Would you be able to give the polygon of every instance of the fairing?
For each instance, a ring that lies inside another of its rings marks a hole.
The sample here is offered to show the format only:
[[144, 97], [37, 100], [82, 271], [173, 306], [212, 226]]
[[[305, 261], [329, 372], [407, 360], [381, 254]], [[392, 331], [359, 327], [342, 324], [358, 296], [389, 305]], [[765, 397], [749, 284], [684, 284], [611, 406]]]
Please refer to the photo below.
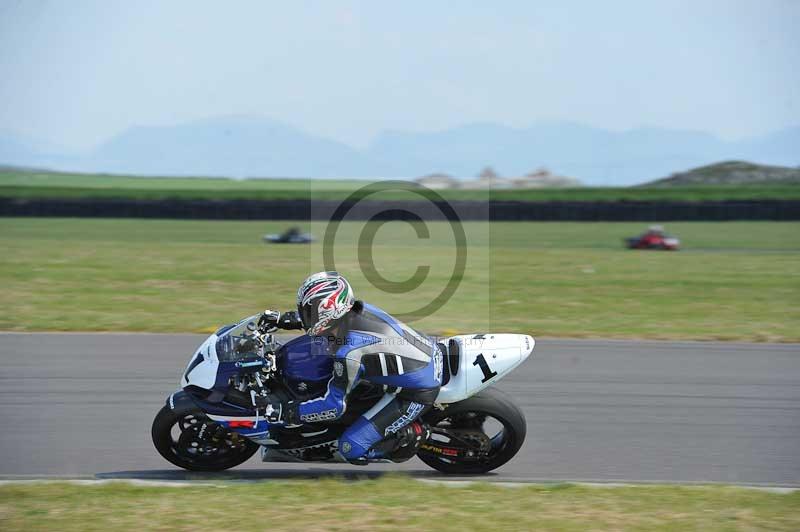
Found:
[[445, 346], [453, 339], [459, 346], [458, 368], [449, 368], [451, 376], [448, 382], [440, 390], [436, 402], [442, 404], [454, 403], [464, 399], [495, 383], [529, 357], [533, 351], [536, 342], [531, 336], [515, 334], [478, 334], [455, 336], [443, 342]]

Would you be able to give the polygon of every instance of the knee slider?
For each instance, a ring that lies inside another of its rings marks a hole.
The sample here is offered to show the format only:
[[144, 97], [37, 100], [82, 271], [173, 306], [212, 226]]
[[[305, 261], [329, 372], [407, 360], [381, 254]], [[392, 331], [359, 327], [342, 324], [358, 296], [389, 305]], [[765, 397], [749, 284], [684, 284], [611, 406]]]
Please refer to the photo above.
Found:
[[339, 451], [343, 457], [349, 460], [359, 458], [365, 455], [374, 444], [381, 440], [381, 436], [370, 421], [360, 416], [357, 421], [350, 427], [346, 430], [339, 440]]

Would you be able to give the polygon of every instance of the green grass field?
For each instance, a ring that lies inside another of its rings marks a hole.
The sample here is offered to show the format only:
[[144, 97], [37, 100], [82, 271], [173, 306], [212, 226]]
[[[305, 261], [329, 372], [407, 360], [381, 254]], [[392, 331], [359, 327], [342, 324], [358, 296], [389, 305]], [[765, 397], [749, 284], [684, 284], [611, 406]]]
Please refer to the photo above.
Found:
[[446, 531], [483, 530], [548, 530], [571, 531], [600, 530], [700, 530], [705, 531], [754, 530], [794, 531], [800, 529], [800, 493], [783, 494], [728, 487], [641, 486], [637, 487], [586, 487], [570, 485], [502, 487], [484, 483], [455, 487], [411, 481], [400, 477], [377, 480], [348, 482], [333, 480], [273, 482], [176, 487], [145, 487], [122, 483], [88, 486], [63, 483], [16, 484], [0, 486], [0, 525], [5, 531], [28, 530], [76, 531], [122, 529], [195, 530], [199, 528], [245, 530], [339, 530], [344, 531], [412, 529]]
[[[190, 199], [328, 199], [342, 200], [354, 191], [370, 182], [366, 180], [243, 179], [209, 178], [146, 177], [13, 171], [0, 171], [0, 197], [25, 198], [126, 198], [149, 199], [175, 198]], [[800, 199], [800, 186], [763, 184], [755, 186], [728, 186], [720, 185], [705, 187], [634, 188], [590, 187], [568, 189], [488, 190], [449, 190], [439, 191], [447, 200], [473, 200], [556, 201], [678, 200], [685, 201], [763, 199]], [[398, 191], [389, 191], [381, 194], [379, 199], [418, 199], [419, 196]]]
[[[413, 323], [426, 332], [446, 333], [490, 330], [528, 333], [539, 336], [768, 341], [800, 341], [800, 224], [764, 222], [732, 223], [673, 223], [666, 228], [680, 236], [686, 249], [677, 253], [625, 251], [620, 240], [643, 229], [640, 223], [474, 223], [463, 224], [468, 238], [468, 264], [456, 293], [442, 309]], [[260, 236], [286, 228], [288, 223], [85, 219], [0, 219], [0, 243], [4, 253], [0, 266], [0, 329], [23, 331], [205, 331], [267, 307], [292, 309], [296, 287], [308, 272], [322, 269], [321, 245], [301, 246], [264, 245]], [[409, 224], [396, 222], [379, 227], [373, 252], [377, 272], [393, 281], [409, 278], [419, 265], [431, 265], [430, 276], [421, 287], [406, 294], [392, 294], [369, 283], [360, 271], [367, 248], [356, 244], [363, 223], [343, 223], [335, 246], [336, 266], [350, 277], [359, 296], [394, 313], [410, 313], [441, 291], [450, 277], [455, 251], [447, 224], [430, 224], [430, 238], [419, 240]], [[315, 223], [309, 228], [320, 237], [325, 227]]]

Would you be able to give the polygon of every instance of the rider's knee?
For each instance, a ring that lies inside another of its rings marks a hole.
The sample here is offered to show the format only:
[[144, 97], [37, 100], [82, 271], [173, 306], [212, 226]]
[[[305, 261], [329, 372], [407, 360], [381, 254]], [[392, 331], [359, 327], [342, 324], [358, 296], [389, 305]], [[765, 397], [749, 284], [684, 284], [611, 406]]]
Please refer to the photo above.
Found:
[[361, 416], [351, 427], [346, 430], [339, 440], [339, 451], [343, 457], [349, 460], [353, 460], [363, 457], [376, 442], [382, 439], [372, 422]]

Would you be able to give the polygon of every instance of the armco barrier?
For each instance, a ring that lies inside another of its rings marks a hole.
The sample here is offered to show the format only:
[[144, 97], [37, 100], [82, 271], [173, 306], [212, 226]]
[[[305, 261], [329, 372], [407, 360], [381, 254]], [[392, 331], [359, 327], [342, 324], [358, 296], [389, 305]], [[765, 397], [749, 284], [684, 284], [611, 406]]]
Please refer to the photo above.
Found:
[[[779, 220], [800, 220], [800, 200], [753, 200], [749, 201], [714, 201], [692, 202], [662, 201], [655, 202], [633, 201], [601, 202], [503, 202], [495, 201], [485, 202], [454, 201], [449, 203], [463, 220], [484, 220], [488, 218], [498, 221], [680, 221]], [[22, 199], [0, 198], [0, 217], [91, 217], [126, 218], [269, 220], [329, 220], [341, 203], [336, 201], [278, 200], [183, 200], [172, 199], [150, 200], [120, 199]], [[445, 219], [441, 209], [436, 203], [400, 201], [363, 201], [353, 205], [347, 215], [348, 219], [369, 219], [377, 212], [383, 213], [382, 219], [403, 219], [405, 211], [410, 211], [427, 220]]]

